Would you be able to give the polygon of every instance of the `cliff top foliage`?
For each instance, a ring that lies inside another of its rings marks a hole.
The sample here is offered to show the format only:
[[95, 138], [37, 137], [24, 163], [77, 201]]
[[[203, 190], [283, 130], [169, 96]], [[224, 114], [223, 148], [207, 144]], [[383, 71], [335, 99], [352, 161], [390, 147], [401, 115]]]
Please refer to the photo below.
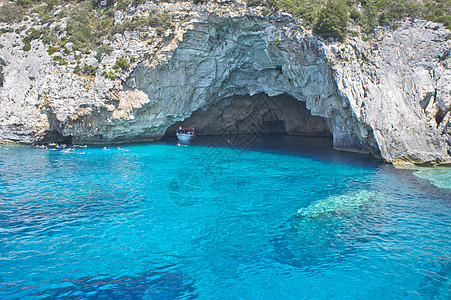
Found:
[[[266, 6], [266, 13], [281, 11], [287, 12], [302, 20], [305, 26], [313, 28], [315, 33], [327, 38], [331, 37], [341, 40], [346, 36], [349, 21], [360, 26], [365, 33], [371, 33], [376, 26], [383, 26], [396, 27], [398, 21], [408, 18], [419, 18], [442, 23], [451, 31], [451, 0], [307, 0], [246, 0], [248, 6]], [[127, 30], [138, 31], [151, 27], [156, 28], [159, 36], [174, 26], [170, 15], [154, 13], [149, 18], [135, 18], [118, 24], [114, 24], [114, 12], [119, 11], [125, 11], [129, 7], [143, 4], [147, 0], [6, 0], [0, 8], [0, 21], [10, 24], [15, 23], [34, 14], [38, 16], [40, 23], [44, 25], [65, 17], [68, 18], [66, 32], [67, 40], [75, 44], [76, 49], [92, 49], [100, 45], [103, 37], [111, 37], [116, 33], [122, 33]], [[48, 42], [54, 42], [50, 34], [44, 30], [43, 34]], [[191, 0], [196, 4], [205, 3], [207, 0]], [[166, 2], [175, 2], [179, 0], [162, 0]]]
[[[95, 69], [88, 66], [82, 68], [80, 59], [96, 50], [94, 56], [100, 63], [104, 55], [110, 54], [113, 50], [110, 45], [115, 35], [130, 31], [147, 33], [154, 32], [148, 42], [151, 43], [175, 27], [174, 15], [154, 10], [145, 16], [129, 16], [120, 22], [115, 21], [115, 14], [120, 11], [124, 12], [147, 1], [145, 0], [2, 0], [0, 8], [0, 21], [10, 25], [0, 28], [0, 33], [14, 32], [22, 37], [22, 44], [14, 43], [14, 47], [21, 46], [23, 51], [31, 51], [32, 40], [41, 40], [48, 48], [48, 52], [53, 58], [55, 64], [62, 66], [70, 64], [76, 65], [77, 73], [90, 75], [95, 73]], [[371, 34], [377, 26], [386, 26], [395, 28], [400, 21], [407, 18], [419, 18], [442, 23], [451, 31], [451, 0], [286, 0], [245, 0], [249, 7], [258, 6], [263, 8], [263, 13], [268, 14], [280, 11], [288, 12], [301, 20], [306, 27], [312, 28], [314, 33], [326, 38], [344, 40], [348, 32], [348, 24], [358, 25], [364, 34]], [[112, 70], [104, 70], [104, 77], [113, 78], [111, 71], [119, 72], [125, 68], [119, 67]], [[208, 0], [189, 0], [196, 4], [204, 4]], [[165, 2], [175, 2], [180, 0], [161, 0]], [[20, 26], [16, 24], [21, 21], [26, 21]], [[218, 6], [226, 2], [217, 2]], [[351, 34], [361, 34], [355, 31]]]
[[451, 30], [451, 0], [425, 0], [421, 1], [415, 0], [330, 0], [247, 0], [248, 5], [253, 6], [265, 6], [271, 12], [279, 10], [287, 12], [302, 20], [307, 27], [313, 28], [315, 33], [327, 38], [331, 37], [341, 40], [346, 36], [348, 20], [361, 27], [363, 32], [367, 34], [371, 34], [377, 26], [387, 26], [394, 29], [400, 21], [408, 18], [413, 19], [419, 18], [441, 23], [448, 29]]

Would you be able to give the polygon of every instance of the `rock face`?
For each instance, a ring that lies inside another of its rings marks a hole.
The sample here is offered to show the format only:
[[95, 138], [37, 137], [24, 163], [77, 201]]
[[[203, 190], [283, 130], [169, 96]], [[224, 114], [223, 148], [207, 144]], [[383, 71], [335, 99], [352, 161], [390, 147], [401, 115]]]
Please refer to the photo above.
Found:
[[[450, 33], [439, 25], [424, 21], [407, 22], [395, 31], [379, 32], [378, 38], [370, 43], [352, 37], [343, 44], [323, 41], [304, 29], [297, 20], [285, 15], [264, 17], [243, 7], [229, 9], [207, 6], [184, 6], [165, 4], [165, 9], [184, 10], [187, 16], [185, 23], [180, 23], [174, 33], [152, 45], [134, 39], [132, 35], [116, 39], [116, 49], [109, 58], [113, 63], [116, 57], [129, 53], [137, 58], [130, 71], [115, 81], [98, 76], [92, 78], [74, 75], [66, 68], [54, 66], [43, 45], [36, 46], [27, 56], [9, 46], [6, 36], [0, 42], [7, 46], [0, 50], [0, 56], [5, 62], [3, 69], [4, 84], [0, 89], [0, 141], [36, 142], [46, 137], [71, 137], [75, 143], [104, 143], [153, 140], [158, 139], [184, 121], [194, 123], [204, 134], [235, 133], [247, 131], [239, 124], [254, 124], [250, 127], [273, 132], [285, 132], [293, 134], [332, 134], [335, 149], [369, 153], [388, 162], [441, 163], [450, 161], [451, 61], [449, 57], [451, 42], [444, 39]], [[147, 12], [144, 5], [140, 13]]]

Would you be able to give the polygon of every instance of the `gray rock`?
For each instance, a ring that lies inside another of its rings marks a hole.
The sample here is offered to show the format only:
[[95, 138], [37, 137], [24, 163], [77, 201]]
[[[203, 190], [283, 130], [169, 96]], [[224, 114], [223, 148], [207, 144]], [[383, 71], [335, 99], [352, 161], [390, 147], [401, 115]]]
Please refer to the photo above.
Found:
[[[449, 114], [451, 107], [451, 80], [450, 59], [446, 57], [451, 48], [451, 43], [443, 38], [450, 33], [440, 25], [424, 21], [406, 22], [395, 31], [381, 30], [373, 44], [352, 37], [343, 44], [323, 41], [301, 27], [297, 20], [288, 15], [261, 17], [256, 10], [246, 9], [244, 5], [238, 8], [219, 7], [213, 3], [198, 6], [182, 2], [178, 3], [146, 4], [115, 17], [119, 21], [129, 14], [145, 15], [156, 8], [183, 13], [188, 22], [178, 24], [173, 34], [149, 44], [138, 35], [126, 34], [115, 38], [113, 54], [104, 58], [104, 65], [111, 64], [120, 56], [134, 57], [137, 61], [129, 72], [124, 72], [115, 82], [99, 76], [92, 78], [72, 74], [70, 66], [54, 66], [44, 46], [34, 40], [33, 49], [25, 56], [21, 49], [12, 47], [14, 33], [3, 35], [0, 41], [5, 47], [0, 50], [0, 56], [7, 64], [3, 67], [4, 85], [0, 90], [0, 141], [36, 142], [55, 132], [81, 143], [104, 143], [120, 141], [144, 141], [159, 139], [170, 129], [186, 120], [212, 133], [233, 132], [232, 128], [247, 118], [285, 122], [279, 129], [290, 133], [307, 134], [331, 132], [335, 149], [368, 153], [392, 163], [437, 163], [450, 162], [448, 139], [450, 135]], [[267, 94], [276, 106], [283, 103], [293, 109], [277, 113], [268, 113], [268, 108], [255, 109], [250, 96]], [[303, 102], [309, 113], [288, 102], [287, 98]], [[303, 132], [299, 131], [299, 124], [308, 125], [310, 129]]]

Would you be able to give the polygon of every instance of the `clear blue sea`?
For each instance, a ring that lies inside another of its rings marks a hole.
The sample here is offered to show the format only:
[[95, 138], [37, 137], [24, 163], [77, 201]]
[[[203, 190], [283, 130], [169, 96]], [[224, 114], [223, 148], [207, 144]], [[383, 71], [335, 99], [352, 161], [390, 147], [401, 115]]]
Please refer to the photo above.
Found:
[[177, 146], [175, 139], [149, 144], [120, 146], [128, 151], [98, 147], [79, 148], [73, 153], [23, 146], [7, 147], [0, 152], [0, 299], [371, 299], [451, 299], [451, 168], [396, 168], [365, 156], [334, 151], [328, 138], [276, 137], [199, 138], [189, 146]]

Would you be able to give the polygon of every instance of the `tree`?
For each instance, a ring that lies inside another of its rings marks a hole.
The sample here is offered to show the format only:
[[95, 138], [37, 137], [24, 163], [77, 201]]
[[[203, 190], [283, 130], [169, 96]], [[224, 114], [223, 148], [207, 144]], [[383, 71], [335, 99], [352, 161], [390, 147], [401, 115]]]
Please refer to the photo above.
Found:
[[346, 36], [347, 32], [347, 27], [349, 19], [346, 5], [344, 1], [330, 1], [325, 7], [321, 9], [317, 20], [314, 26], [314, 33], [317, 34], [326, 39], [331, 37], [340, 41], [343, 41]]

